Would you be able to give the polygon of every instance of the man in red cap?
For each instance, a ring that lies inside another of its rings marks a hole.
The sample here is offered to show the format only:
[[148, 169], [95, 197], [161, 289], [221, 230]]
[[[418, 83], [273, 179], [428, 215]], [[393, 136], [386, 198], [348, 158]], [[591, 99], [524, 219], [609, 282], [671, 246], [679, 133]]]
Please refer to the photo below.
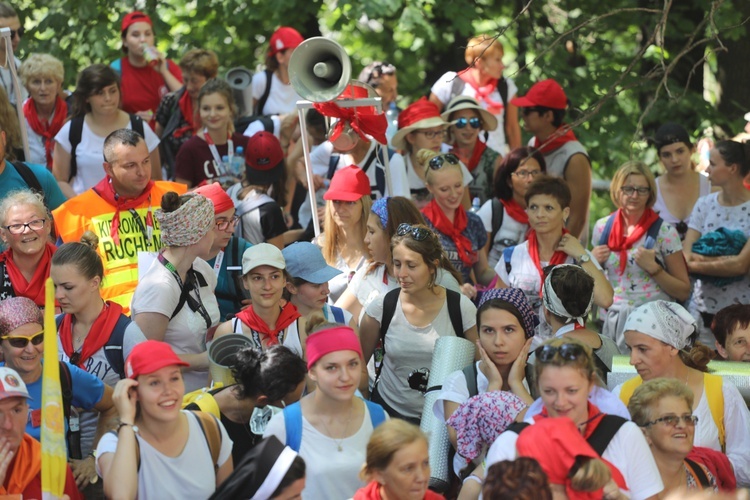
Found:
[[562, 88], [555, 80], [547, 79], [532, 85], [525, 97], [515, 97], [510, 102], [521, 109], [525, 130], [535, 134], [529, 144], [541, 151], [545, 159], [548, 174], [566, 179], [572, 194], [570, 208], [570, 216], [567, 222], [567, 229], [573, 234], [585, 241], [587, 237], [588, 218], [592, 179], [591, 164], [586, 150], [576, 138], [571, 128], [563, 122], [568, 100]]
[[78, 242], [85, 231], [91, 231], [99, 238], [98, 251], [103, 261], [105, 272], [101, 293], [104, 300], [112, 300], [122, 305], [124, 313], [129, 314], [130, 302], [138, 280], [138, 255], [142, 252], [156, 252], [162, 247], [160, 227], [154, 223], [153, 213], [160, 205], [162, 196], [170, 190], [182, 194], [187, 190], [186, 185], [164, 181], [151, 181], [150, 156], [145, 141], [138, 133], [128, 129], [121, 129], [112, 133], [106, 138], [103, 149], [105, 160], [103, 165], [106, 176], [99, 184], [78, 196], [69, 200], [52, 212], [61, 242]]

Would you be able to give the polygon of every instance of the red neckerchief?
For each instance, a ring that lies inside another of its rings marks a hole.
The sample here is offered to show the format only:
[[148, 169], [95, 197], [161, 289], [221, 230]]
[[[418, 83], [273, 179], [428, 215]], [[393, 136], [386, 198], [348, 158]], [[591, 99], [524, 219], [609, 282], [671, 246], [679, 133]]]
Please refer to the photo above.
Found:
[[631, 248], [648, 230], [651, 226], [659, 217], [651, 208], [646, 208], [644, 212], [631, 235], [626, 237], [624, 233], [625, 226], [621, 209], [617, 210], [614, 215], [615, 218], [612, 225], [607, 244], [611, 251], [619, 252], [620, 256], [620, 265], [617, 271], [619, 275], [623, 275], [627, 262], [627, 250]]
[[42, 123], [39, 117], [34, 101], [30, 98], [23, 104], [23, 113], [32, 131], [44, 138], [44, 142], [47, 167], [51, 169], [52, 163], [52, 153], [54, 145], [54, 138], [65, 122], [67, 115], [67, 106], [61, 97], [57, 96], [52, 120]]
[[268, 336], [268, 346], [279, 344], [278, 339], [279, 335], [284, 329], [301, 316], [296, 307], [289, 301], [282, 309], [275, 326], [273, 330], [256, 314], [252, 306], [245, 309], [236, 314], [236, 317], [252, 330], [260, 334]]
[[535, 136], [531, 142], [531, 146], [539, 150], [543, 154], [547, 154], [558, 149], [568, 142], [576, 141], [577, 140], [571, 128], [566, 124], [562, 124], [551, 136], [544, 140], [542, 140]]
[[172, 135], [176, 138], [179, 138], [189, 132], [195, 132], [195, 125], [193, 105], [192, 99], [186, 89], [178, 102], [179, 108], [187, 124], [175, 130]]
[[107, 176], [96, 185], [93, 189], [99, 196], [111, 205], [115, 207], [115, 210], [111, 224], [110, 232], [114, 245], [119, 246], [120, 242], [119, 235], [120, 213], [123, 210], [129, 210], [138, 208], [145, 202], [149, 201], [149, 208], [146, 220], [146, 226], [153, 229], [153, 222], [150, 202], [151, 190], [154, 185], [154, 180], [150, 181], [144, 190], [139, 196], [129, 199], [125, 199], [116, 194], [113, 187], [109, 176]]
[[469, 267], [473, 266], [477, 261], [477, 252], [473, 250], [471, 241], [461, 233], [467, 228], [468, 222], [468, 217], [463, 206], [457, 207], [453, 224], [447, 217], [434, 199], [433, 199], [422, 209], [422, 213], [427, 217], [436, 229], [453, 241], [456, 247], [458, 255], [463, 264]]
[[[77, 366], [84, 369], [84, 362], [105, 345], [109, 338], [123, 310], [121, 305], [115, 302], [107, 301], [101, 312], [92, 325], [87, 335], [81, 348], [79, 360]], [[58, 334], [64, 351], [68, 358], [71, 358], [75, 352], [73, 348], [72, 330], [73, 314], [65, 314], [58, 330]]]
[[387, 120], [384, 113], [374, 114], [366, 107], [342, 108], [337, 105], [333, 100], [328, 102], [314, 103], [313, 107], [323, 115], [328, 117], [339, 118], [329, 135], [329, 141], [333, 142], [337, 139], [344, 129], [346, 122], [364, 141], [369, 141], [366, 135], [372, 136], [375, 140], [381, 144], [389, 144], [385, 134], [387, 127]]
[[529, 225], [529, 220], [528, 215], [524, 208], [513, 198], [508, 199], [510, 200], [506, 200], [500, 199], [500, 200], [504, 207], [507, 212], [513, 219], [522, 224]]
[[45, 281], [50, 276], [51, 259], [57, 247], [50, 243], [46, 243], [42, 256], [33, 274], [31, 281], [27, 282], [26, 279], [14, 261], [12, 249], [8, 249], [0, 255], [0, 258], [5, 261], [6, 269], [14, 291], [15, 296], [28, 298], [34, 301], [37, 305], [41, 307], [45, 305]]
[[[481, 141], [477, 140], [475, 145], [471, 156], [466, 164], [468, 170], [472, 173], [476, 167], [477, 167], [482, 156], [487, 147], [486, 144]], [[453, 148], [458, 150], [458, 146], [454, 143]]]
[[475, 92], [475, 97], [484, 108], [493, 115], [497, 115], [501, 113], [504, 107], [503, 103], [492, 100], [489, 96], [497, 89], [498, 79], [490, 79], [488, 83], [482, 86], [474, 79], [471, 71], [468, 69], [458, 73], [458, 77], [473, 88]]
[[[540, 288], [540, 297], [542, 293], [544, 282], [544, 273], [541, 264], [539, 253], [539, 248], [538, 241], [535, 230], [531, 229], [528, 234], [528, 239], [527, 237], [529, 255], [539, 274], [541, 283]], [[553, 266], [565, 263], [568, 257], [566, 253], [560, 250], [556, 250], [550, 260], [548, 265]], [[568, 229], [563, 228], [562, 233], [564, 235], [569, 233]]]
[[[382, 500], [382, 497], [380, 493], [381, 484], [376, 481], [372, 481], [365, 486], [357, 490], [352, 500]], [[445, 500], [445, 497], [428, 489], [426, 492], [423, 500]]]
[[[583, 437], [586, 441], [590, 437], [606, 414], [602, 412], [596, 405], [588, 401], [587, 405], [588, 411], [586, 427], [583, 433]], [[610, 469], [612, 476], [620, 489], [629, 490], [624, 477], [617, 467], [605, 459], [601, 457], [600, 458]], [[585, 492], [570, 490], [569, 494], [574, 492], [574, 496], [569, 496], [569, 498], [589, 499], [602, 498], [601, 494], [592, 496]], [[542, 412], [534, 417], [535, 421], [541, 418], [549, 418], [548, 410], [544, 406]], [[577, 421], [575, 425], [580, 425]]]

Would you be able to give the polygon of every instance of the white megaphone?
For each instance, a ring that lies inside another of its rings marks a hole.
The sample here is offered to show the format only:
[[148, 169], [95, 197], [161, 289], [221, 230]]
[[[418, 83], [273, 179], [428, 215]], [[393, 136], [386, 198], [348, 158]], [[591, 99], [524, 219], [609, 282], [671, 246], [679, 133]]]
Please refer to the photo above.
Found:
[[235, 101], [238, 107], [239, 116], [245, 116], [252, 113], [252, 89], [251, 85], [252, 79], [252, 72], [244, 67], [235, 67], [228, 70], [226, 74], [226, 80], [232, 88]]
[[334, 41], [321, 37], [315, 37], [306, 40], [294, 50], [289, 65], [290, 82], [297, 93], [304, 99], [314, 102], [322, 102], [331, 101], [341, 94], [349, 83], [351, 75], [351, 66], [350, 59], [341, 45]]

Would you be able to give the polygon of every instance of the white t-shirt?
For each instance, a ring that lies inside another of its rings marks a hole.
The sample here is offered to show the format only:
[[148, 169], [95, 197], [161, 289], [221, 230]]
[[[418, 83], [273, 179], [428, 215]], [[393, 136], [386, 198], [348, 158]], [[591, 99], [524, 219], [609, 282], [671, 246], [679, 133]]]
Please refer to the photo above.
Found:
[[[362, 424], [356, 433], [340, 441], [342, 450], [338, 452], [337, 441], [322, 434], [302, 414], [302, 434], [299, 453], [306, 463], [306, 483], [301, 498], [314, 500], [323, 499], [344, 499], [351, 498], [357, 490], [365, 485], [358, 477], [359, 472], [366, 459], [366, 448], [373, 431], [369, 410], [366, 405]], [[283, 411], [272, 417], [264, 433], [264, 438], [273, 435], [286, 445], [286, 428]]]
[[[105, 175], [103, 167], [103, 149], [105, 138], [94, 134], [84, 119], [81, 140], [76, 149], [77, 174], [70, 181], [70, 185], [76, 194], [80, 194], [96, 185]], [[55, 140], [68, 154], [72, 149], [69, 139], [71, 121], [67, 121], [56, 135]], [[145, 121], [143, 125], [146, 144], [150, 154], [158, 147], [160, 141]], [[131, 124], [129, 120], [126, 129], [132, 129]]]
[[[84, 364], [85, 371], [95, 376], [111, 387], [113, 387], [121, 379], [109, 363], [103, 347], [88, 358]], [[95, 437], [99, 413], [95, 411], [79, 411], [81, 436], [81, 451], [84, 457], [93, 450], [93, 444]], [[135, 322], [131, 321], [126, 328], [123, 335], [122, 349], [123, 365], [133, 348], [138, 344], [147, 340], [141, 330]], [[61, 361], [70, 362], [69, 357], [65, 354], [58, 334], [58, 353]]]
[[[274, 71], [272, 75], [270, 91], [266, 102], [263, 109], [259, 110], [259, 114], [268, 115], [288, 114], [296, 111], [296, 102], [301, 99], [291, 84], [283, 84]], [[251, 84], [252, 88], [252, 96], [254, 100], [260, 100], [265, 91], [267, 80], [266, 71], [258, 71], [253, 75]]]
[[[723, 381], [722, 390], [724, 401], [724, 418], [726, 454], [733, 466], [739, 487], [750, 487], [750, 413], [739, 391], [733, 384]], [[698, 421], [695, 427], [694, 446], [710, 448], [717, 451], [721, 451], [718, 430], [711, 414], [706, 395], [705, 389], [694, 411], [694, 415], [698, 416]], [[622, 387], [621, 383], [611, 392], [619, 397]]]
[[[145, 276], [137, 285], [131, 304], [131, 314], [134, 319], [138, 314], [150, 312], [158, 313], [170, 318], [178, 304], [181, 291], [180, 287], [172, 273], [156, 259], [148, 270]], [[206, 351], [206, 340], [207, 326], [203, 317], [197, 310], [193, 312], [186, 302], [177, 315], [169, 321], [163, 340], [171, 346], [176, 354], [199, 354]], [[203, 276], [208, 285], [199, 287], [200, 300], [211, 318], [211, 326], [217, 325], [220, 320], [219, 308], [214, 292], [218, 280], [212, 268], [202, 259], [196, 258], [192, 267]], [[208, 381], [208, 370], [190, 370], [183, 372], [186, 393], [205, 387]], [[191, 294], [196, 297], [195, 291]]]
[[[446, 107], [451, 99], [456, 96], [451, 95], [454, 83], [454, 79], [458, 78], [456, 72], [451, 71], [446, 73], [438, 79], [432, 87], [431, 91]], [[497, 118], [498, 124], [496, 131], [489, 132], [489, 136], [487, 142], [488, 146], [504, 155], [508, 150], [504, 128], [504, 109], [494, 116]], [[508, 102], [517, 94], [517, 87], [513, 80], [506, 77], [508, 88]], [[471, 85], [465, 84], [460, 95], [464, 95], [476, 98], [476, 93]], [[489, 96], [490, 101], [499, 103], [503, 102], [499, 92], [496, 88]]]
[[[655, 495], [663, 490], [664, 486], [658, 469], [645, 437], [640, 428], [632, 422], [628, 421], [624, 423], [612, 439], [602, 455], [604, 459], [613, 464], [622, 474], [628, 487], [631, 500], [643, 500]], [[518, 434], [511, 432], [503, 432], [491, 446], [487, 454], [486, 467], [503, 460], [515, 460], [518, 455], [516, 448]], [[532, 418], [529, 423], [534, 423]]]
[[[409, 387], [407, 379], [412, 370], [423, 368], [430, 368], [435, 342], [442, 336], [455, 336], [448, 311], [447, 298], [435, 319], [425, 327], [418, 327], [409, 323], [402, 310], [400, 296], [385, 338], [385, 354], [378, 384], [378, 391], [384, 401], [396, 411], [406, 417], [419, 419], [423, 408], [424, 398], [421, 393]], [[476, 308], [469, 298], [461, 293], [460, 298], [461, 317], [464, 332], [476, 325]], [[384, 295], [380, 295], [367, 306], [366, 314], [382, 323]]]
[[[503, 211], [502, 224], [497, 232], [489, 250], [488, 261], [489, 266], [494, 268], [502, 257], [502, 253], [505, 248], [511, 246], [518, 245], [526, 240], [526, 234], [529, 228], [528, 224], [522, 224], [509, 215], [502, 204], [501, 206]], [[488, 233], [492, 233], [492, 200], [490, 199], [484, 203], [477, 213], [484, 225], [485, 229]]]
[[[161, 453], [137, 434], [140, 457], [140, 466], [138, 470], [138, 491], [137, 498], [142, 499], [158, 498], [163, 500], [206, 499], [216, 491], [216, 480], [209, 445], [197, 419], [191, 412], [182, 410], [187, 415], [189, 426], [189, 436], [184, 448], [177, 457], [170, 457]], [[119, 437], [114, 433], [106, 433], [99, 442], [96, 453], [96, 466], [97, 474], [102, 475], [98, 459], [108, 453], [115, 453]], [[218, 462], [221, 467], [231, 456], [233, 443], [222, 424], [219, 420], [217, 423], [221, 432], [221, 445]]]

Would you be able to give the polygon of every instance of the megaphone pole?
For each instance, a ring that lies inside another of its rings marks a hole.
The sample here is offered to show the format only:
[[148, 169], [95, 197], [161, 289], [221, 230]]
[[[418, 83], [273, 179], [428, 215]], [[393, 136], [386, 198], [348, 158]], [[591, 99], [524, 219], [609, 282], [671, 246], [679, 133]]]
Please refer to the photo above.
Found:
[[316, 237], [320, 235], [320, 223], [318, 218], [316, 190], [314, 186], [314, 181], [312, 172], [305, 114], [305, 110], [312, 107], [311, 101], [298, 101], [297, 104], [300, 127], [301, 127], [301, 136], [303, 151], [308, 188], [314, 232]]
[[[0, 37], [2, 37], [5, 43], [6, 64], [7, 64], [11, 74], [11, 78], [16, 100], [16, 108], [19, 122], [24, 154], [27, 162], [30, 158], [30, 153], [27, 133], [24, 115], [22, 109], [23, 106], [21, 88], [19, 83], [11, 39], [11, 32], [10, 28], [0, 28]], [[7, 98], [10, 99], [10, 94]]]

